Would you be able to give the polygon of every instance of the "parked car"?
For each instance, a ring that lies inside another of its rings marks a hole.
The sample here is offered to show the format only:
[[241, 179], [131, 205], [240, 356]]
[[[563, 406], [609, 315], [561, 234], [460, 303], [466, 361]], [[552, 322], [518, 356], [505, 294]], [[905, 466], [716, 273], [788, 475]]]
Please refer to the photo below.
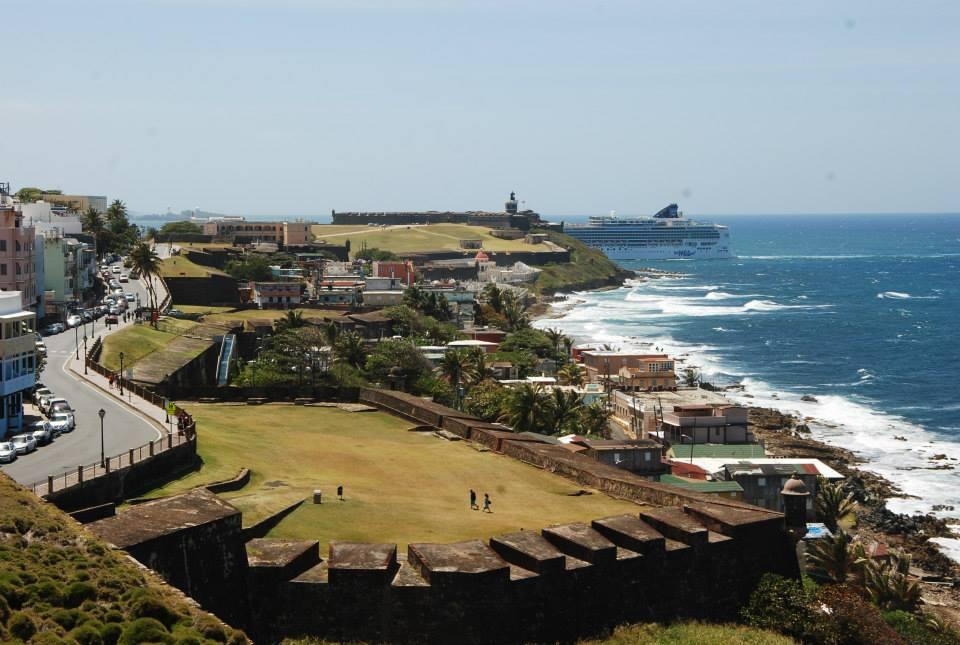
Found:
[[68, 328], [72, 328], [81, 325], [83, 322], [81, 315], [73, 314], [68, 317], [66, 322]]
[[69, 403], [66, 399], [58, 397], [49, 400], [46, 414], [51, 418], [55, 413], [63, 411], [68, 412], [73, 411]]
[[42, 386], [35, 389], [33, 393], [33, 399], [34, 403], [38, 403], [41, 397], [47, 395], [52, 396], [52, 391], [48, 388]]
[[121, 274], [119, 281], [121, 283], [125, 283], [129, 282], [129, 279], [127, 274]]
[[49, 423], [57, 435], [69, 432], [75, 429], [75, 418], [73, 412], [56, 412], [50, 416]]
[[94, 318], [94, 314], [92, 310], [86, 308], [80, 315], [84, 322], [91, 322]]
[[17, 457], [17, 451], [12, 442], [2, 442], [0, 445], [0, 462], [9, 463], [14, 461]]
[[136, 269], [132, 269], [129, 273], [129, 277], [131, 280], [135, 280], [140, 278], [140, 274]]
[[37, 441], [33, 438], [32, 434], [20, 434], [13, 437], [11, 441], [18, 455], [19, 454], [27, 454], [36, 450], [37, 448]]
[[135, 302], [136, 298], [135, 294], [129, 292], [125, 294], [125, 298], [128, 303], [132, 303]]
[[47, 445], [53, 440], [55, 433], [50, 423], [49, 422], [40, 420], [32, 423], [28, 426], [33, 437], [36, 441], [38, 446]]
[[40, 412], [48, 413], [50, 403], [57, 397], [52, 393], [47, 393], [40, 396], [37, 401], [37, 407], [42, 411]]
[[43, 333], [46, 335], [54, 335], [62, 332], [65, 330], [65, 326], [61, 323], [53, 323], [44, 328]]

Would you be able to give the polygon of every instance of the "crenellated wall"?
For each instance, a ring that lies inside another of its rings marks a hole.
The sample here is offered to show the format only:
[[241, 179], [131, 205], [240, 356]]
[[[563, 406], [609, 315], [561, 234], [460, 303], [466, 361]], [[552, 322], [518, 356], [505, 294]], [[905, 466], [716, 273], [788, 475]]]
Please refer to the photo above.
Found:
[[[288, 636], [310, 635], [332, 640], [423, 643], [566, 642], [624, 622], [681, 618], [732, 619], [764, 571], [794, 576], [798, 573], [781, 517], [753, 511], [718, 511], [690, 506], [642, 509], [637, 515], [624, 515], [512, 534], [452, 544], [411, 544], [404, 555], [393, 545], [332, 542], [327, 559], [317, 560], [317, 542], [301, 543], [310, 556], [297, 549], [284, 560], [268, 562], [251, 560], [251, 602], [256, 638], [269, 641]], [[290, 567], [294, 557], [307, 565]], [[271, 540], [257, 540], [258, 551]], [[286, 570], [285, 580], [272, 574]]]

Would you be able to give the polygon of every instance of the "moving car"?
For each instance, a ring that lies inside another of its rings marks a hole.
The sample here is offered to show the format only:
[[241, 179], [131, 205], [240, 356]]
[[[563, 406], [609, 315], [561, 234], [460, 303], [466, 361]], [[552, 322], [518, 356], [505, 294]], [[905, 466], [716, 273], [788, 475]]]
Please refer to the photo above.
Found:
[[135, 294], [129, 292], [125, 294], [125, 298], [128, 303], [130, 303], [135, 302], [136, 298]]
[[12, 442], [2, 442], [0, 445], [0, 462], [9, 463], [14, 461], [17, 457], [17, 452]]
[[67, 319], [66, 324], [67, 322], [67, 327], [72, 328], [77, 326], [83, 323], [83, 320], [81, 316], [76, 314], [71, 314]]
[[107, 325], [114, 325], [119, 324], [118, 316], [114, 313], [110, 313], [105, 320]]
[[111, 272], [116, 275], [121, 273], [121, 267], [116, 265], [111, 267]]
[[72, 412], [58, 412], [52, 415], [51, 415], [49, 423], [51, 428], [57, 435], [70, 432], [75, 428], [75, 418]]
[[127, 274], [121, 274], [119, 281], [121, 283], [125, 283], [129, 282], [129, 279]]
[[36, 450], [37, 448], [37, 442], [32, 436], [32, 434], [21, 434], [13, 437], [11, 441], [18, 455], [19, 454], [27, 454]]
[[49, 422], [40, 420], [32, 423], [28, 426], [34, 439], [36, 440], [38, 446], [47, 445], [53, 440], [55, 433]]

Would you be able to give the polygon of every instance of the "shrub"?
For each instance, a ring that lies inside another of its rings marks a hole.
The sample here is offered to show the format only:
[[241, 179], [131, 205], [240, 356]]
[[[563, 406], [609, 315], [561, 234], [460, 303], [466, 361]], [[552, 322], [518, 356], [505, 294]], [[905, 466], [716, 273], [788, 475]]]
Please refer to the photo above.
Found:
[[194, 624], [194, 628], [207, 639], [223, 643], [227, 641], [227, 635], [226, 631], [222, 625], [212, 618], [204, 616], [196, 618]]
[[95, 599], [97, 594], [96, 589], [93, 585], [87, 582], [79, 581], [69, 584], [64, 592], [63, 597], [64, 606], [69, 607], [77, 607], [87, 600], [91, 600]]
[[60, 608], [53, 611], [50, 615], [51, 619], [66, 630], [70, 630], [79, 624], [83, 622], [80, 618], [80, 612], [75, 609], [70, 609]]
[[877, 608], [865, 601], [847, 585], [829, 585], [822, 588], [816, 596], [817, 603], [822, 607], [821, 612], [826, 615], [820, 621], [823, 632], [821, 642], [872, 645], [899, 645], [905, 642], [896, 631], [887, 624]]
[[10, 607], [18, 608], [22, 605], [23, 595], [18, 582], [16, 586], [7, 582], [0, 582], [0, 596], [8, 603]]
[[153, 596], [145, 595], [136, 600], [132, 605], [130, 612], [132, 617], [137, 618], [151, 618], [155, 619], [161, 623], [168, 629], [174, 625], [182, 617], [160, 600]]
[[25, 612], [18, 611], [13, 614], [8, 623], [8, 628], [11, 635], [24, 641], [28, 641], [36, 633], [37, 629], [36, 623], [31, 615]]
[[68, 633], [68, 637], [71, 638], [81, 645], [103, 645], [103, 639], [100, 633], [92, 623], [87, 623], [72, 630]]
[[10, 607], [8, 602], [4, 596], [0, 594], [0, 625], [5, 624], [11, 613]]
[[931, 629], [924, 617], [913, 614], [900, 610], [882, 612], [884, 620], [905, 640], [911, 644], [924, 645], [955, 645], [960, 642], [960, 638], [948, 628]]
[[50, 631], [43, 631], [38, 633], [31, 639], [30, 644], [33, 645], [65, 645], [69, 643], [73, 645], [73, 641], [66, 641], [59, 635]]
[[780, 632], [801, 640], [808, 633], [815, 619], [810, 606], [811, 595], [806, 591], [801, 583], [775, 574], [765, 574], [750, 597], [747, 606], [742, 609], [741, 616], [746, 623], [751, 626]]
[[115, 645], [118, 641], [122, 633], [123, 629], [122, 625], [118, 622], [111, 622], [101, 626], [100, 633], [104, 645]]
[[138, 645], [141, 643], [159, 643], [170, 644], [174, 643], [174, 639], [163, 624], [154, 618], [139, 618], [128, 624], [121, 634], [118, 641], [119, 645]]
[[45, 602], [54, 605], [62, 605], [62, 589], [58, 584], [49, 579], [45, 579], [29, 585], [26, 589], [26, 594], [32, 603]]

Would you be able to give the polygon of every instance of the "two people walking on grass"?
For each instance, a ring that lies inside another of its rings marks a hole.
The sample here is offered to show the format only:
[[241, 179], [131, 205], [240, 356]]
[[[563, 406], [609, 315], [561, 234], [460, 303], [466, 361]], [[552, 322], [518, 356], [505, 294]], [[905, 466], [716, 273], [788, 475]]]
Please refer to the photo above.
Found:
[[[477, 503], [477, 493], [471, 488], [469, 492], [471, 510], [481, 510]], [[484, 492], [483, 508], [483, 512], [492, 513], [491, 506], [492, 503], [488, 494]]]

